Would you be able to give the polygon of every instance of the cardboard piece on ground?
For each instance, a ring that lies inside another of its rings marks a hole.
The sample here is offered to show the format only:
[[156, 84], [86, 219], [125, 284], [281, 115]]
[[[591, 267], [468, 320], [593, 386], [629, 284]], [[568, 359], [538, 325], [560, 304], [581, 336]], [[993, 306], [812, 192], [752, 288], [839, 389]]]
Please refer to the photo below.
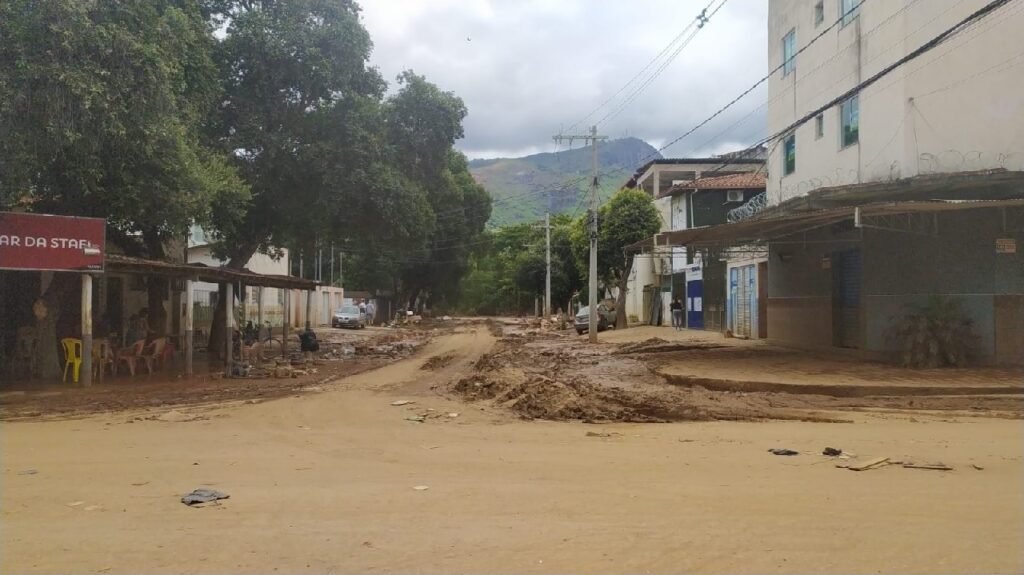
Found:
[[903, 468], [920, 469], [924, 469], [937, 470], [948, 471], [954, 468], [941, 463], [925, 463], [919, 464], [908, 462], [903, 464]]

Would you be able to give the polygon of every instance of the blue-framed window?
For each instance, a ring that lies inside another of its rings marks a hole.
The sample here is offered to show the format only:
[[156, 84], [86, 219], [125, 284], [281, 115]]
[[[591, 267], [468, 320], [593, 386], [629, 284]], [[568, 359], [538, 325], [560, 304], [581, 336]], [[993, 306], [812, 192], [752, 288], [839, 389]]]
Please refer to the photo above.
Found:
[[783, 76], [787, 75], [795, 70], [796, 38], [794, 29], [784, 36], [782, 43], [783, 69]]
[[859, 142], [859, 95], [855, 95], [840, 104], [841, 130], [841, 143], [842, 147], [846, 147], [855, 144]]
[[841, 19], [841, 25], [846, 26], [859, 16], [860, 5], [863, 0], [839, 0]]
[[795, 171], [796, 163], [796, 154], [795, 133], [791, 133], [783, 138], [783, 175], [789, 175]]

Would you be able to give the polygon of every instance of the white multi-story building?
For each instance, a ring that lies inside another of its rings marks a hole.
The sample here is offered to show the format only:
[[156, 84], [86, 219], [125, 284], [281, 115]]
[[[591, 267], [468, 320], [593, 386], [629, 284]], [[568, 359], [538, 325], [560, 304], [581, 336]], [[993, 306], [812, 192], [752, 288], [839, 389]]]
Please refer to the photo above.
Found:
[[[769, 337], [792, 345], [845, 347], [878, 354], [894, 350], [894, 342], [886, 334], [905, 311], [935, 295], [958, 299], [977, 333], [979, 355], [992, 362], [1024, 362], [1024, 104], [1024, 2], [991, 4], [986, 0], [770, 0], [769, 11], [769, 63], [774, 71], [769, 81], [768, 110], [769, 133], [777, 137], [769, 146], [766, 211], [726, 233], [737, 240], [759, 239], [769, 244], [769, 280], [767, 286]], [[929, 43], [979, 10], [993, 9], [928, 49]]]
[[[1024, 170], [1024, 4], [1011, 1], [942, 43], [841, 102], [829, 107], [773, 143], [770, 149], [767, 188], [769, 202], [778, 203], [819, 188], [902, 179], [920, 175], [993, 169]], [[985, 5], [987, 0], [771, 0], [769, 6], [769, 68], [783, 67], [769, 79], [768, 133], [776, 134], [880, 72]]]

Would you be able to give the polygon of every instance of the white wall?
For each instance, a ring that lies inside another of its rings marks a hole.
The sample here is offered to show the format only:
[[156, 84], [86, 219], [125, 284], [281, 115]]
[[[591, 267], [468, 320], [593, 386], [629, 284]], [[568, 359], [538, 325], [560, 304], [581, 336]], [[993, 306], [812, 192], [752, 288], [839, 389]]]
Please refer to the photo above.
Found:
[[[860, 93], [859, 143], [841, 150], [839, 108], [835, 105], [824, 112], [824, 135], [816, 139], [814, 119], [796, 129], [796, 171], [783, 177], [783, 153], [781, 141], [770, 147], [767, 188], [769, 203], [777, 203], [821, 187], [903, 178], [923, 174], [999, 168], [1024, 170], [1024, 71], [1022, 53], [1024, 26], [1024, 4], [1010, 3], [959, 35], [886, 76]], [[783, 77], [781, 69], [769, 79], [768, 129], [771, 135], [863, 81], [987, 3], [983, 0], [888, 0], [864, 2], [855, 21], [830, 31], [795, 60], [795, 71]], [[797, 50], [839, 17], [839, 0], [824, 0], [825, 18], [821, 25], [814, 26], [814, 0], [771, 0], [769, 7], [769, 66], [773, 69], [782, 63], [782, 37], [795, 27]]]
[[[284, 291], [276, 288], [262, 288], [263, 320], [270, 321], [273, 326], [282, 326], [284, 318]], [[282, 258], [276, 260], [265, 254], [256, 253], [249, 261], [245, 268], [256, 273], [278, 275], [289, 275], [287, 249]], [[208, 245], [191, 245], [188, 249], [188, 263], [201, 263], [212, 267], [221, 266], [225, 262], [214, 257]], [[193, 287], [196, 303], [201, 306], [211, 304], [218, 290], [218, 284], [206, 282], [194, 282]], [[245, 318], [256, 323], [258, 319], [260, 288], [250, 286], [245, 289]], [[196, 328], [201, 329], [208, 329], [210, 318], [200, 315], [196, 319]]]

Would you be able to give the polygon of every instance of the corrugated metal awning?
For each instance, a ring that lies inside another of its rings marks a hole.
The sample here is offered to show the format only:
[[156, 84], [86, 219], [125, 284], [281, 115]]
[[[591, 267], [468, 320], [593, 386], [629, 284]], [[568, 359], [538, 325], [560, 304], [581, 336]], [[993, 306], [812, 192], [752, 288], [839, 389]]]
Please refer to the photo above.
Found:
[[116, 254], [106, 254], [105, 259], [105, 272], [141, 275], [156, 275], [216, 283], [228, 282], [233, 283], [240, 282], [246, 285], [290, 289], [312, 290], [318, 285], [316, 281], [289, 276], [261, 274], [245, 270], [237, 270], [224, 267], [213, 267], [200, 264], [188, 264], [145, 259]]
[[900, 214], [944, 212], [971, 209], [1024, 207], [1024, 198], [996, 200], [942, 200], [899, 202], [884, 202], [855, 206], [849, 206], [781, 215], [772, 214], [734, 223], [667, 232], [659, 234], [650, 240], [634, 243], [626, 250], [634, 253], [653, 247], [666, 246], [720, 246], [759, 243], [855, 218], [859, 214], [860, 218]]

